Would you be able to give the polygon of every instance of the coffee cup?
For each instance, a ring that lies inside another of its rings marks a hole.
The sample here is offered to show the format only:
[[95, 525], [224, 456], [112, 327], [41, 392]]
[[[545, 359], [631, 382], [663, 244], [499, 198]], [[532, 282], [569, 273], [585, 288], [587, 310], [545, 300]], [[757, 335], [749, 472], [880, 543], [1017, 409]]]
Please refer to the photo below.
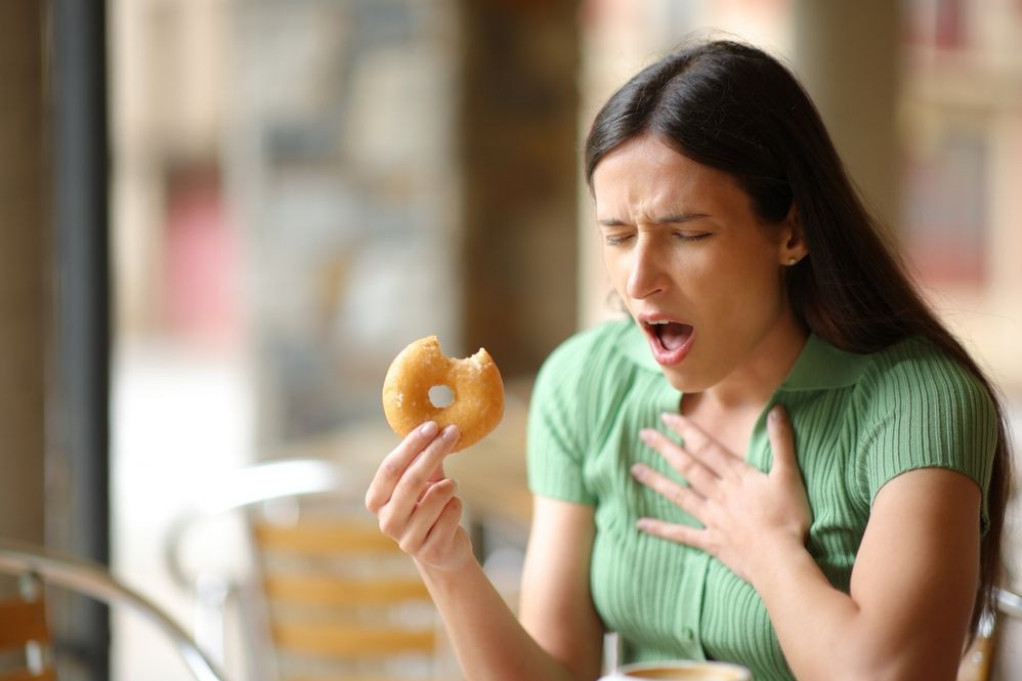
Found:
[[746, 668], [735, 664], [713, 661], [668, 661], [662, 662], [624, 665], [600, 681], [629, 681], [647, 679], [658, 679], [666, 681], [752, 681], [751, 672]]

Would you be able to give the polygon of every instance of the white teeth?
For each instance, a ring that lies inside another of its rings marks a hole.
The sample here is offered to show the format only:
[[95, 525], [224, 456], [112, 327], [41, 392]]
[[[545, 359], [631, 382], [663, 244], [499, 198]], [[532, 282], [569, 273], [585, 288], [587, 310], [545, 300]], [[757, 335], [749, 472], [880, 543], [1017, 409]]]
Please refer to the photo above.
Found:
[[671, 323], [665, 320], [660, 320], [662, 321], [652, 321], [648, 323], [651, 325], [666, 325]]

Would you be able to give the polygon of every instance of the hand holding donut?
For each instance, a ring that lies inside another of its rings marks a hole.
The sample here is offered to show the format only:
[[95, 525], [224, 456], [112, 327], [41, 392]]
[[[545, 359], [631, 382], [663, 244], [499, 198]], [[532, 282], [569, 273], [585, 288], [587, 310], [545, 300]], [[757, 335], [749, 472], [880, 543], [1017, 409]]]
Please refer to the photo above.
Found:
[[429, 421], [412, 431], [382, 462], [366, 494], [366, 507], [378, 517], [381, 531], [396, 541], [400, 548], [422, 564], [439, 569], [456, 569], [472, 556], [471, 543], [461, 523], [462, 503], [456, 495], [456, 482], [443, 476], [442, 460], [456, 449], [458, 441], [458, 426], [449, 426], [441, 431], [436, 422]]
[[[383, 460], [366, 494], [366, 507], [378, 517], [381, 530], [420, 563], [438, 569], [456, 569], [473, 555], [469, 538], [461, 524], [462, 504], [456, 493], [456, 482], [445, 477], [442, 464], [445, 457], [478, 441], [492, 430], [502, 418], [504, 403], [503, 383], [496, 365], [484, 348], [467, 359], [451, 359], [443, 356], [435, 335], [414, 342], [399, 353], [388, 370], [383, 386], [383, 405], [388, 424], [405, 439]], [[429, 389], [440, 385], [449, 387], [454, 395], [453, 403], [439, 408], [430, 400]]]

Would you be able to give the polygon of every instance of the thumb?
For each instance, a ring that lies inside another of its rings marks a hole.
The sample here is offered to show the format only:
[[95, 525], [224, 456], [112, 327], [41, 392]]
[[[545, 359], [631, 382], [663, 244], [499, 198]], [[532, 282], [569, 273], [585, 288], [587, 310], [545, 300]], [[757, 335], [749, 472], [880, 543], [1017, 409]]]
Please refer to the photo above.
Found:
[[768, 414], [768, 432], [773, 458], [771, 473], [786, 474], [794, 473], [799, 475], [797, 458], [794, 447], [794, 437], [790, 421], [784, 408], [780, 405], [775, 405]]

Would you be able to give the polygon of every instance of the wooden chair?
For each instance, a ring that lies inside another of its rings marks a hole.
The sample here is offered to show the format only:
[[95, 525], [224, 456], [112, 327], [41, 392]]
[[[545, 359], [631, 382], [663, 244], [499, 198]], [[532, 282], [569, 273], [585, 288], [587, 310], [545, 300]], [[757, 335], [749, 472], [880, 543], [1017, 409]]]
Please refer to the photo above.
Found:
[[173, 643], [196, 681], [224, 681], [224, 676], [196, 645], [186, 632], [150, 600], [124, 585], [101, 566], [79, 558], [61, 555], [37, 546], [0, 539], [0, 573], [18, 576], [21, 587], [21, 597], [0, 602], [0, 650], [13, 654], [12, 669], [0, 672], [0, 681], [56, 681], [57, 677], [52, 664], [51, 637], [44, 594], [46, 588], [61, 588], [115, 606], [125, 607], [144, 616]]
[[1022, 596], [1004, 589], [999, 589], [996, 594], [996, 611], [987, 616], [981, 626], [981, 632], [964, 655], [959, 670], [957, 681], [1014, 681], [1022, 678]]
[[[379, 531], [375, 518], [364, 509], [365, 480], [363, 475], [323, 460], [291, 459], [256, 464], [236, 474], [221, 486], [225, 499], [218, 507], [192, 514], [177, 527], [167, 550], [179, 583], [196, 593], [196, 585], [208, 577], [193, 575], [181, 564], [182, 545], [188, 528], [219, 513], [240, 512], [248, 535], [251, 558], [246, 574], [230, 577], [228, 590], [233, 596], [208, 605], [220, 611], [220, 621], [227, 627], [231, 603], [243, 628], [240, 638], [250, 657], [245, 661], [246, 677], [258, 681], [317, 681], [336, 678], [348, 681], [427, 681], [455, 679], [457, 675], [441, 634], [437, 613], [411, 559]], [[219, 638], [230, 641], [230, 632]]]
[[283, 524], [263, 518], [253, 518], [251, 527], [257, 567], [256, 574], [273, 650], [272, 661], [281, 679], [292, 681], [334, 678], [357, 679], [436, 679], [439, 647], [438, 622], [428, 592], [408, 559], [389, 538], [382, 535], [375, 523], [359, 514], [335, 511]]
[[20, 596], [0, 601], [0, 652], [13, 654], [12, 669], [0, 671], [0, 681], [56, 681], [55, 674], [50, 664], [51, 633], [46, 614], [46, 605], [41, 582], [35, 574], [23, 573], [20, 579]]

